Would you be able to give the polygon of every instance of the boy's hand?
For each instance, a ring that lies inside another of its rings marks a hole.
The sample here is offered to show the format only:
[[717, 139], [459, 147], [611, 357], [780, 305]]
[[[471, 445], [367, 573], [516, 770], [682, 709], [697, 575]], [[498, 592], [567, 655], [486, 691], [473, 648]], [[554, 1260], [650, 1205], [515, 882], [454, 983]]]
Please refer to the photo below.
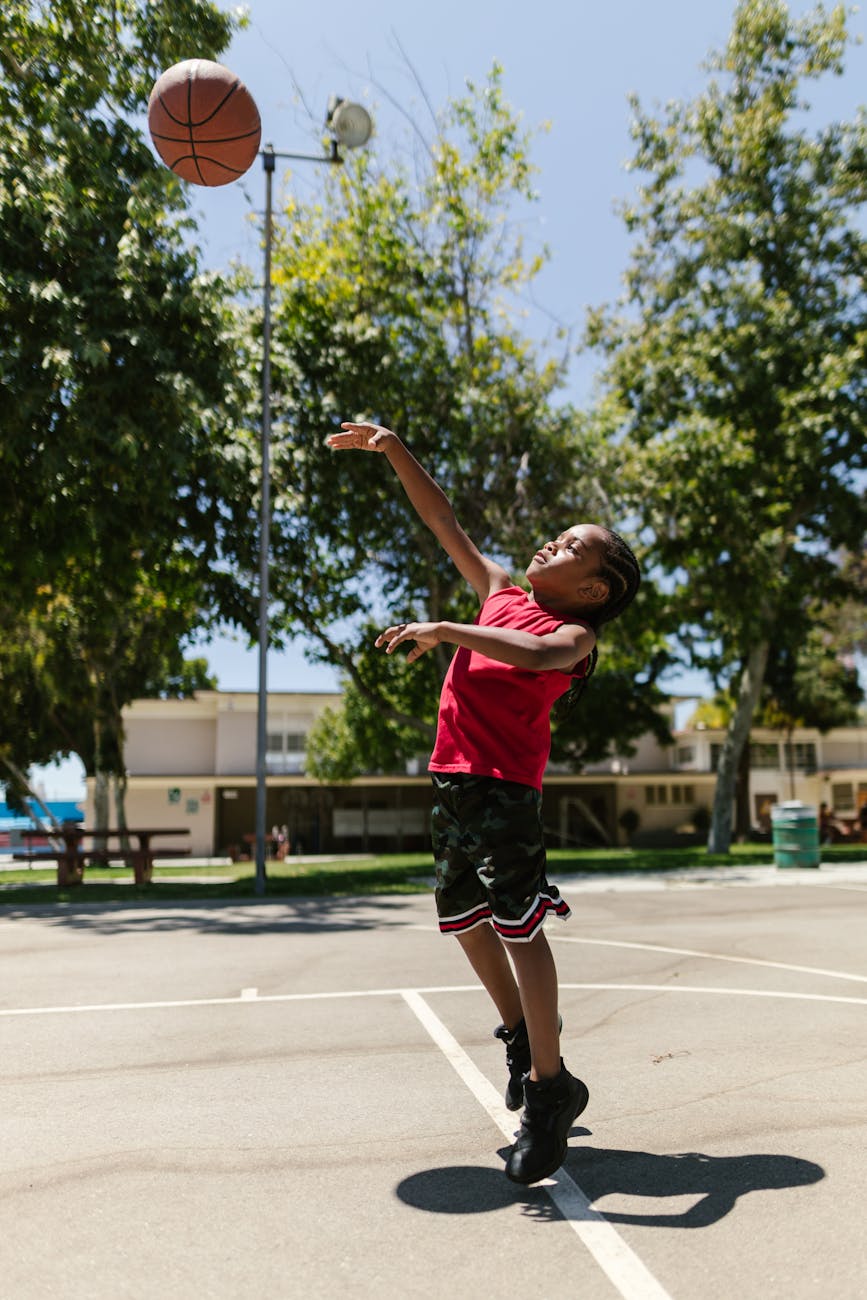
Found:
[[375, 643], [376, 647], [385, 646], [386, 654], [391, 654], [402, 642], [415, 641], [414, 645], [406, 657], [407, 663], [412, 663], [439, 643], [439, 624], [431, 622], [415, 622], [389, 627], [378, 636]]
[[396, 440], [396, 435], [384, 426], [368, 423], [342, 422], [341, 427], [344, 432], [332, 434], [326, 440], [326, 445], [335, 450], [358, 450], [384, 452], [389, 441]]

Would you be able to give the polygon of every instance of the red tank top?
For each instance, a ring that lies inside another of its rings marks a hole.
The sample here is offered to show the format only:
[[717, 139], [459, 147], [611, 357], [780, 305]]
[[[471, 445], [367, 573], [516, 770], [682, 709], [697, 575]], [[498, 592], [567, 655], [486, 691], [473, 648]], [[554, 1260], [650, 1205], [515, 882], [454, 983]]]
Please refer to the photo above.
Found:
[[[454, 655], [442, 687], [435, 745], [429, 765], [430, 771], [492, 776], [541, 789], [543, 773], [550, 753], [550, 710], [555, 701], [568, 690], [573, 677], [584, 677], [590, 657], [584, 659], [571, 673], [559, 670], [537, 672], [502, 663], [460, 646]], [[518, 587], [509, 587], [491, 594], [483, 605], [475, 622], [481, 626], [499, 626], [540, 635], [551, 633], [568, 621], [546, 611]]]

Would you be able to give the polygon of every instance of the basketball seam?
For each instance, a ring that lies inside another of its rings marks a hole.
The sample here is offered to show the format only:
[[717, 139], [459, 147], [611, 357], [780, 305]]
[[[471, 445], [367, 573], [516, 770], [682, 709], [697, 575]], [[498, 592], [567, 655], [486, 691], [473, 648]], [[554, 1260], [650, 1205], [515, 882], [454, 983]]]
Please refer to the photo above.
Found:
[[197, 127], [204, 125], [218, 114], [231, 97], [236, 91], [240, 85], [240, 79], [236, 79], [235, 83], [232, 85], [224, 97], [206, 117], [197, 121], [193, 125]]
[[205, 179], [196, 153], [195, 140], [193, 134], [192, 105], [192, 94], [193, 68], [189, 67], [187, 77], [187, 107], [188, 111], [187, 122], [193, 161], [196, 167], [201, 183], [205, 185]]
[[180, 127], [188, 127], [189, 123], [182, 120], [176, 117], [169, 108], [163, 98], [162, 92], [158, 92], [157, 97], [161, 107], [170, 120]]
[[[178, 165], [191, 160], [195, 162], [200, 175], [202, 175], [199, 163], [207, 163], [211, 165], [233, 173], [238, 176], [243, 175], [246, 169], [234, 167], [206, 154], [187, 154], [176, 157], [170, 166], [173, 171]], [[202, 184], [209, 187], [209, 183], [202, 178]]]
[[[259, 134], [261, 128], [257, 127], [250, 131], [230, 137], [216, 137], [200, 142], [202, 146], [207, 145], [237, 142]], [[151, 129], [152, 138], [171, 143], [186, 143], [187, 136], [171, 136]]]

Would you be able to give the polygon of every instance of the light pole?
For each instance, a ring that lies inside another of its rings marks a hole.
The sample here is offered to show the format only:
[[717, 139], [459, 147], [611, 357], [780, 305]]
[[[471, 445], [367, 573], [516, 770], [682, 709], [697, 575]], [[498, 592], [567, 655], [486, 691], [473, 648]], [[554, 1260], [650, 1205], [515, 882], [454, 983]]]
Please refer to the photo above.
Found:
[[330, 135], [330, 152], [319, 155], [278, 152], [269, 143], [261, 153], [265, 178], [262, 392], [261, 443], [261, 494], [259, 560], [258, 663], [255, 838], [256, 871], [255, 888], [256, 895], [264, 895], [266, 879], [267, 711], [267, 672], [271, 505], [270, 497], [271, 391], [271, 323], [272, 185], [276, 158], [342, 164], [340, 148], [359, 148], [369, 140], [372, 130], [371, 118], [362, 106], [333, 96], [329, 103], [326, 122]]

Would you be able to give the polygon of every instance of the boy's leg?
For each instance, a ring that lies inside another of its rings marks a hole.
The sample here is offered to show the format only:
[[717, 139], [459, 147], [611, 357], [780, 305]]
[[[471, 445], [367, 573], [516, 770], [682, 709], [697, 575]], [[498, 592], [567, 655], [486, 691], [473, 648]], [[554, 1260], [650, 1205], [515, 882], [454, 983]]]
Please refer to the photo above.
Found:
[[510, 952], [515, 965], [522, 1009], [529, 1036], [532, 1060], [530, 1078], [534, 1082], [557, 1077], [561, 1067], [558, 1004], [558, 986], [555, 962], [545, 935], [541, 928], [530, 942], [509, 944]]
[[506, 1027], [511, 1030], [518, 1024], [523, 1013], [521, 996], [503, 944], [499, 937], [487, 922], [457, 936], [462, 947], [472, 967], [494, 1003]]
[[524, 1082], [531, 1068], [530, 1044], [519, 990], [503, 942], [488, 922], [457, 936], [472, 967], [500, 1013], [503, 1022], [495, 1031], [495, 1037], [504, 1042], [509, 1076], [504, 1097], [508, 1110], [518, 1110], [524, 1105]]

